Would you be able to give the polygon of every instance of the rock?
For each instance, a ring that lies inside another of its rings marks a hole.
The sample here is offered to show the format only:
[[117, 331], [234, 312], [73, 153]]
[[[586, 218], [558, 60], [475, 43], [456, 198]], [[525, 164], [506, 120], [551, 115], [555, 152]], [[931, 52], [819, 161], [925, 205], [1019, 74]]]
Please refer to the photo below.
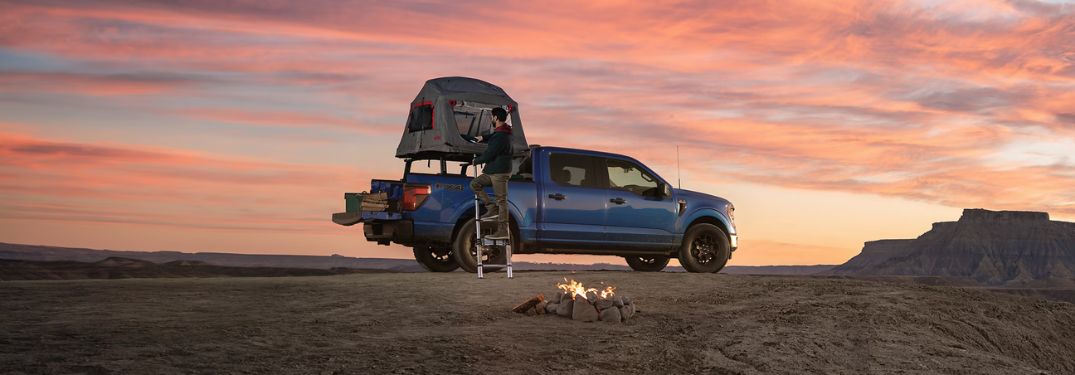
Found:
[[547, 300], [551, 303], [560, 303], [562, 300], [565, 293], [563, 291], [559, 292], [558, 292], [549, 299]]
[[626, 305], [623, 307], [618, 308], [621, 314], [622, 318], [622, 320], [626, 322], [628, 320], [632, 317], [634, 313], [634, 308], [630, 305]]
[[569, 298], [565, 298], [562, 302], [558, 304], [557, 315], [564, 317], [572, 317], [573, 311], [573, 307], [574, 301]]
[[591, 304], [595, 303], [598, 299], [598, 294], [594, 292], [587, 292], [586, 294], [586, 298]]
[[534, 310], [538, 315], [542, 315], [546, 313], [546, 307], [548, 303], [544, 301], [542, 301], [535, 305]]
[[624, 306], [623, 297], [618, 295], [617, 295], [613, 297], [613, 299], [614, 305], [617, 307], [622, 307]]
[[580, 299], [574, 302], [571, 315], [573, 320], [585, 322], [592, 322], [597, 320], [599, 316], [597, 309], [585, 300]]
[[528, 316], [532, 316], [537, 315], [537, 311], [536, 307], [532, 307], [524, 311], [524, 313]]
[[566, 302], [567, 301], [573, 301], [572, 294], [568, 293], [563, 293], [562, 295], [561, 293], [560, 303], [562, 304]]
[[595, 303], [595, 307], [599, 310], [604, 310], [614, 306], [614, 302], [612, 299], [608, 299], [600, 298], [602, 299], [598, 299]]
[[552, 302], [554, 303], [548, 303], [545, 305], [545, 309], [546, 313], [551, 314], [557, 314], [559, 303]]
[[629, 296], [622, 296], [622, 301], [624, 305], [630, 305], [632, 302]]
[[599, 319], [604, 322], [614, 322], [618, 323], [622, 321], [622, 316], [618, 307], [612, 307], [602, 310], [599, 315]]

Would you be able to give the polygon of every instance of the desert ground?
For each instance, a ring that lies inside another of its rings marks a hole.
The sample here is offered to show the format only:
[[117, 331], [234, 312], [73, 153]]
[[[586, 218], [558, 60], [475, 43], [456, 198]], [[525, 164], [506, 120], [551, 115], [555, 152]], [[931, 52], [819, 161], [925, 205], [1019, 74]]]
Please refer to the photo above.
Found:
[[[557, 374], [622, 373], [686, 373], [753, 374], [766, 373], [863, 374], [945, 373], [1002, 374], [1075, 374], [1075, 304], [978, 290], [848, 278], [618, 272], [518, 272], [512, 281], [499, 272], [482, 281], [462, 272], [444, 274], [424, 273], [357, 274], [314, 277], [145, 279], [0, 282], [0, 373], [291, 373], [366, 374], [379, 373], [476, 374], [553, 373]], [[589, 283], [606, 282], [633, 299], [641, 311], [626, 323], [584, 323], [554, 316], [528, 316], [510, 312], [511, 307], [538, 293], [555, 294], [554, 284], [566, 277]]]

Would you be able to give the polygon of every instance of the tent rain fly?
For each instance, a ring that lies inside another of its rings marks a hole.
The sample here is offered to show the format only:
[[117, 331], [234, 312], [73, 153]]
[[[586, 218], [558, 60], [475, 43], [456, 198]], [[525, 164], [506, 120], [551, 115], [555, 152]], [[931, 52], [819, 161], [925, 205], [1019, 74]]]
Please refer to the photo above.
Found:
[[428, 80], [412, 103], [405, 129], [396, 152], [396, 157], [411, 159], [443, 159], [451, 161], [469, 161], [484, 150], [487, 145], [469, 140], [492, 131], [493, 125], [491, 109], [499, 107], [509, 111], [508, 123], [512, 128], [512, 148], [515, 155], [523, 155], [528, 149], [519, 114], [518, 104], [499, 87], [477, 79], [462, 77], [444, 77]]

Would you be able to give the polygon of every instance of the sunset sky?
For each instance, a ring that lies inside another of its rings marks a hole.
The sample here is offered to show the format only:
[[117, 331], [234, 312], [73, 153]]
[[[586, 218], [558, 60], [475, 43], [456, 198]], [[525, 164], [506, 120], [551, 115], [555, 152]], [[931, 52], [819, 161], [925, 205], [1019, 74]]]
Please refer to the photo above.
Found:
[[[330, 213], [343, 210], [342, 192], [367, 190], [370, 178], [400, 178], [403, 162], [393, 157], [411, 100], [427, 78], [467, 75], [498, 84], [517, 100], [530, 143], [602, 150], [635, 156], [670, 181], [676, 181], [676, 146], [680, 146], [683, 187], [724, 197], [735, 203], [742, 245], [730, 264], [839, 264], [858, 253], [864, 240], [917, 237], [936, 221], [957, 220], [963, 207], [1048, 211], [1055, 220], [1075, 221], [1075, 4], [1052, 1], [882, 1], [484, 2], [196, 1], [0, 1], [0, 242], [133, 250], [217, 251], [410, 258], [409, 248], [368, 244], [357, 227], [331, 224]], [[520, 256], [515, 260], [623, 263], [617, 258], [580, 256]]]

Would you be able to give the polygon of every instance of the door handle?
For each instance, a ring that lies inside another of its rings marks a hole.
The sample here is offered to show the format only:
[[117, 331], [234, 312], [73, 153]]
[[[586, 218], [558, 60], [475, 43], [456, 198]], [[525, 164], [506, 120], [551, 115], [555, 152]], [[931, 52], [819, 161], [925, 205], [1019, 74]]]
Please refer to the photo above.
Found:
[[622, 198], [618, 197], [616, 198], [610, 199], [610, 202], [620, 205], [621, 205], [627, 202]]
[[567, 197], [566, 196], [560, 193], [556, 193], [554, 194], [549, 194], [548, 197], [549, 198], [557, 200], [563, 200]]

